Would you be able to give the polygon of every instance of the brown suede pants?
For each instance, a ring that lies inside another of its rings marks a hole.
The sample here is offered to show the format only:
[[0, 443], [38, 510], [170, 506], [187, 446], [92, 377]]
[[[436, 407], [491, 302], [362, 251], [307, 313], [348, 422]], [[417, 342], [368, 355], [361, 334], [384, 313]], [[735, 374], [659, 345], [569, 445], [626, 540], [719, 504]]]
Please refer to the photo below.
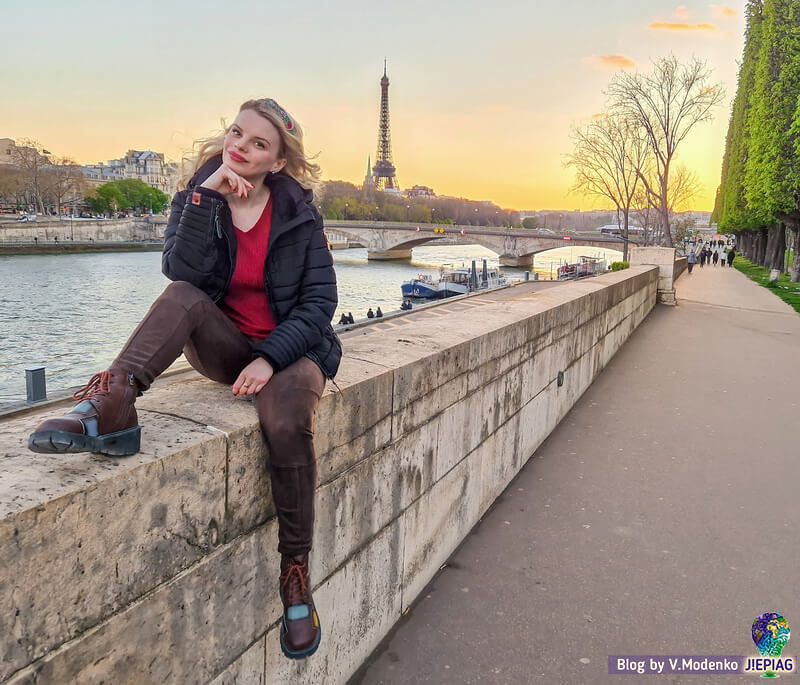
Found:
[[[275, 373], [254, 400], [262, 432], [269, 450], [269, 469], [279, 525], [279, 552], [291, 556], [305, 554], [311, 550], [314, 514], [314, 495], [316, 483], [316, 458], [313, 445], [313, 427], [315, 412], [327, 380], [317, 365], [305, 356]], [[244, 335], [204, 292], [187, 282], [178, 281], [169, 284], [131, 336], [113, 364], [132, 373], [144, 391], [183, 352], [192, 366], [203, 375], [217, 382], [232, 385], [244, 367], [252, 361], [252, 350], [260, 341]]]

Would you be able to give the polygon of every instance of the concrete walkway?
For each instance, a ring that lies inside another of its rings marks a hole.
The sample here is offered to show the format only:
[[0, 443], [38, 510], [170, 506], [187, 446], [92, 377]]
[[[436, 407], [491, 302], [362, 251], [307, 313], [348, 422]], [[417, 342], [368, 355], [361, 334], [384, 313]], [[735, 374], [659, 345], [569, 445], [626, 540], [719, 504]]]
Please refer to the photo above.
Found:
[[[636, 677], [607, 675], [607, 655], [756, 655], [750, 631], [753, 618], [766, 611], [781, 612], [795, 629], [800, 628], [800, 544], [800, 458], [800, 314], [731, 267], [697, 267], [677, 282], [678, 307], [657, 307], [529, 462], [352, 682], [357, 683], [515, 683], [579, 684], [630, 682]], [[662, 675], [657, 683], [755, 682], [752, 675]], [[786, 647], [783, 656], [800, 654], [800, 637]]]

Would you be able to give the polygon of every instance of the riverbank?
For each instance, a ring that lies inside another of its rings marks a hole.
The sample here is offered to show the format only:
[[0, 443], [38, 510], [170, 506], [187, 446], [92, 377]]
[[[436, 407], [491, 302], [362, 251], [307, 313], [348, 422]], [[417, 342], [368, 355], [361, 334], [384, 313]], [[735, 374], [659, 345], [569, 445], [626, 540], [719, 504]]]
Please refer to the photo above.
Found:
[[61, 241], [46, 242], [0, 244], [0, 256], [40, 255], [51, 254], [76, 253], [121, 252], [134, 252], [153, 251], [162, 252], [164, 243], [160, 241]]
[[788, 274], [781, 274], [776, 284], [769, 283], [770, 269], [756, 265], [741, 256], [737, 256], [734, 261], [733, 266], [744, 274], [751, 280], [768, 289], [800, 313], [800, 283], [791, 283]]

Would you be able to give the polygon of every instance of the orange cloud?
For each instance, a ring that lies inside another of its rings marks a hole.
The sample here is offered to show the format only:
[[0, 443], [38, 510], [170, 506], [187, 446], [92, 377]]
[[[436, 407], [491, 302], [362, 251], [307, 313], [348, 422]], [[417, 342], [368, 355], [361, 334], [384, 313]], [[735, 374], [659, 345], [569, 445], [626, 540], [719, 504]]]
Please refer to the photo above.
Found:
[[603, 69], [631, 69], [636, 67], [635, 62], [629, 58], [622, 55], [593, 55], [582, 59], [583, 63], [588, 64], [596, 68]]
[[676, 10], [676, 14], [677, 18], [682, 19], [688, 19], [689, 15], [688, 9], [686, 5], [680, 5]]
[[490, 105], [488, 108], [489, 111], [495, 113], [499, 113], [508, 111], [508, 107], [504, 105]]
[[718, 19], [725, 19], [734, 17], [738, 15], [737, 11], [726, 5], [716, 5], [712, 4], [711, 6], [713, 18]]
[[655, 22], [647, 26], [648, 29], [657, 30], [684, 31], [716, 31], [717, 27], [711, 24], [705, 23], [695, 24], [681, 23]]

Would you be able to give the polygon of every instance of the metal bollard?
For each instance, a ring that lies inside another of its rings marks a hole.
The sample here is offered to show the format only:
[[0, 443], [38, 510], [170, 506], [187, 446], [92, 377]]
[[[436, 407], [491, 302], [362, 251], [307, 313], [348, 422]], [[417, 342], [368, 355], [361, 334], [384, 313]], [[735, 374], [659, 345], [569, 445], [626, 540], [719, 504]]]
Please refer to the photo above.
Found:
[[27, 402], [34, 402], [41, 401], [46, 399], [45, 367], [34, 367], [25, 369], [26, 378]]
[[530, 279], [530, 271], [526, 271], [525, 273], [525, 277], [524, 279], [525, 281], [529, 281]]

